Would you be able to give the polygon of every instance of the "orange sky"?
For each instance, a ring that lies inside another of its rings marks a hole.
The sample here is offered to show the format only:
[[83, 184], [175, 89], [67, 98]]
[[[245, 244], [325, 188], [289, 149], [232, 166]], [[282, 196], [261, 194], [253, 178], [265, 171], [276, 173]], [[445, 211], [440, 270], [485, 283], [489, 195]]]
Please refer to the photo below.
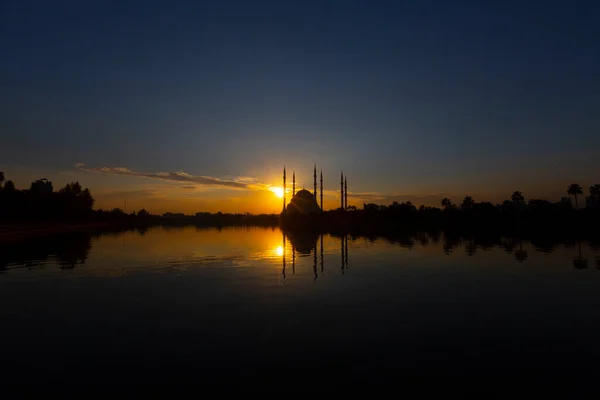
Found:
[[[14, 167], [0, 169], [5, 171], [6, 179], [12, 179], [18, 188], [28, 188], [31, 181], [44, 177], [53, 181], [55, 190], [76, 179], [85, 187], [89, 187], [96, 201], [95, 208], [109, 209], [126, 207], [127, 213], [145, 208], [151, 213], [160, 214], [168, 211], [193, 214], [197, 212], [266, 213], [280, 213], [284, 201], [268, 188], [282, 187], [281, 172], [274, 169], [255, 177], [228, 178], [227, 182], [251, 183], [243, 188], [206, 184], [197, 184], [196, 180], [217, 178], [196, 177], [181, 172], [184, 179], [192, 178], [192, 182], [143, 176], [129, 171], [119, 174], [98, 171], [75, 166], [61, 170], [39, 170]], [[566, 188], [571, 180], [557, 172], [554, 183], [548, 179], [540, 179], [534, 171], [513, 183], [503, 181], [501, 177], [489, 177], [486, 182], [460, 180], [448, 181], [435, 187], [422, 184], [398, 183], [396, 187], [389, 184], [380, 191], [373, 191], [369, 182], [355, 182], [349, 175], [349, 204], [360, 208], [364, 202], [374, 202], [380, 204], [389, 204], [393, 201], [411, 201], [416, 205], [439, 206], [441, 198], [446, 196], [458, 204], [466, 194], [471, 195], [477, 201], [489, 201], [496, 203], [508, 198], [513, 190], [521, 190], [527, 198], [544, 198], [555, 201], [566, 195]], [[339, 173], [324, 175], [325, 188], [324, 205], [325, 210], [339, 207]], [[297, 170], [297, 191], [304, 186], [312, 192], [312, 169]], [[291, 175], [288, 169], [288, 202], [291, 194]], [[588, 186], [594, 182], [579, 181], [587, 192]]]

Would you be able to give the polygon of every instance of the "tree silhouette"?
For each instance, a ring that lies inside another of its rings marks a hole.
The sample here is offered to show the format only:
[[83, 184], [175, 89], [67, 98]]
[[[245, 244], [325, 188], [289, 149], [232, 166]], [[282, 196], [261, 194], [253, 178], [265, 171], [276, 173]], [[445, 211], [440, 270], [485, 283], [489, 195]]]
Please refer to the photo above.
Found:
[[442, 207], [446, 210], [453, 208], [453, 205], [450, 199], [446, 197], [442, 199], [441, 203]]
[[474, 202], [473, 198], [470, 196], [466, 196], [463, 200], [461, 206], [463, 210], [469, 210], [473, 208]]
[[516, 204], [522, 204], [525, 200], [524, 196], [523, 196], [522, 192], [518, 191], [515, 191], [511, 196], [511, 200]]
[[4, 184], [5, 178], [4, 172], [0, 171], [0, 187], [1, 189], [3, 182]]
[[591, 197], [595, 199], [597, 204], [600, 202], [600, 184], [594, 184], [589, 187], [589, 192]]
[[146, 209], [142, 209], [138, 211], [137, 216], [140, 217], [146, 217], [150, 216], [150, 214]]
[[53, 191], [53, 186], [52, 182], [45, 178], [42, 178], [31, 183], [30, 190], [33, 193], [52, 193]]
[[8, 180], [4, 186], [4, 188], [3, 189], [8, 192], [14, 192], [15, 190], [15, 186], [13, 181], [12, 180]]
[[568, 195], [574, 196], [575, 202], [575, 207], [577, 210], [578, 206], [578, 200], [577, 195], [582, 194], [583, 194], [583, 190], [581, 186], [578, 184], [574, 183], [570, 185], [569, 184], [567, 191]]
[[73, 195], [76, 196], [80, 195], [82, 193], [82, 189], [80, 184], [78, 183], [80, 182], [72, 182], [68, 184], [65, 187], [60, 190], [60, 193]]

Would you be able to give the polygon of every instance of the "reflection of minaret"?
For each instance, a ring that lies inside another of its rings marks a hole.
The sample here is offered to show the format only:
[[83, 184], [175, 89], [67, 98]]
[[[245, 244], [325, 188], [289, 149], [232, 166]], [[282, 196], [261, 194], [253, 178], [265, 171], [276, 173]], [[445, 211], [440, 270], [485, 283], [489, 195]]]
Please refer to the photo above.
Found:
[[324, 260], [323, 249], [324, 245], [323, 244], [323, 234], [321, 234], [320, 237], [320, 265], [321, 273], [323, 276], [324, 268]]
[[320, 176], [320, 206], [322, 211], [324, 211], [323, 206], [323, 178], [322, 171], [321, 169]]
[[283, 268], [282, 272], [284, 281], [285, 284], [286, 272], [286, 259], [285, 261], [286, 253], [286, 236], [284, 231], [283, 234], [283, 251], [282, 260]]
[[344, 190], [345, 208], [343, 209], [347, 210], [348, 208], [347, 198], [348, 194], [347, 189], [347, 178], [344, 178]]
[[318, 276], [317, 271], [317, 246], [316, 242], [315, 242], [313, 254], [313, 265], [314, 279], [316, 280]]
[[316, 163], [314, 166], [314, 175], [313, 173], [314, 181], [314, 196], [315, 202], [317, 199], [317, 180]]
[[343, 274], [345, 270], [345, 244], [344, 237], [342, 237], [341, 240], [341, 270]]
[[285, 212], [286, 206], [286, 169], [284, 165], [283, 176], [283, 209]]
[[293, 192], [293, 196], [295, 196], [295, 182], [296, 184], [295, 177], [295, 171], [293, 171], [293, 186], [292, 190], [293, 188], [292, 194]]
[[345, 265], [346, 271], [348, 268], [348, 238], [347, 234], [344, 235], [345, 239], [345, 255], [344, 253], [345, 259]]
[[340, 188], [342, 189], [340, 190], [341, 204], [341, 208], [343, 211], [344, 207], [344, 181], [343, 170], [341, 173]]
[[292, 270], [294, 276], [295, 274], [295, 247], [292, 243]]

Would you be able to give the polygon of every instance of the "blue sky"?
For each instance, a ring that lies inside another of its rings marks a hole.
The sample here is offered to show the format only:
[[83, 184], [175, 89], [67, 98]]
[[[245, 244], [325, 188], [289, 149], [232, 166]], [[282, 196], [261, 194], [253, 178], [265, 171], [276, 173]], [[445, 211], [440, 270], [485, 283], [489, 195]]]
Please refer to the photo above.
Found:
[[[310, 172], [315, 161], [325, 172], [329, 190], [335, 190], [340, 168], [347, 172], [359, 202], [359, 193], [378, 193], [383, 197], [449, 194], [474, 194], [482, 200], [499, 201], [503, 192], [518, 189], [537, 197], [559, 196], [571, 181], [587, 186], [598, 181], [596, 154], [600, 146], [600, 49], [600, 6], [592, 1], [555, 2], [407, 1], [88, 1], [9, 1], [0, 4], [0, 45], [3, 54], [0, 66], [0, 167], [22, 187], [41, 172], [62, 184], [70, 174], [89, 186], [100, 202], [105, 193], [134, 192], [154, 185], [175, 194], [174, 181], [110, 174], [118, 167], [146, 174], [177, 172], [226, 180], [250, 177], [265, 185], [278, 184], [282, 164], [295, 168], [310, 187]], [[210, 201], [224, 201], [234, 196], [226, 187]], [[202, 189], [192, 198], [181, 202], [207, 200]], [[74, 167], [83, 162], [88, 172]]]

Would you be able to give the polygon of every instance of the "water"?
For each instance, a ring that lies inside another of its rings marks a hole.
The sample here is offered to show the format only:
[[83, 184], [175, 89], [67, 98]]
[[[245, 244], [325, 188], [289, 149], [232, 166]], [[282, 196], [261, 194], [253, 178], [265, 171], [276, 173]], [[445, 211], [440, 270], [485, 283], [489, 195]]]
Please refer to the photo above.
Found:
[[598, 371], [600, 324], [600, 253], [597, 244], [586, 242], [561, 243], [518, 241], [499, 238], [495, 241], [419, 236], [394, 239], [300, 235], [284, 236], [278, 228], [209, 229], [156, 227], [148, 230], [98, 234], [76, 234], [0, 246], [0, 342], [3, 348], [0, 381], [135, 382], [204, 381], [244, 384], [277, 384], [291, 376], [342, 383], [330, 377], [343, 376], [343, 382], [379, 382], [403, 369], [403, 374], [469, 374], [494, 369], [519, 373], [526, 369]]

